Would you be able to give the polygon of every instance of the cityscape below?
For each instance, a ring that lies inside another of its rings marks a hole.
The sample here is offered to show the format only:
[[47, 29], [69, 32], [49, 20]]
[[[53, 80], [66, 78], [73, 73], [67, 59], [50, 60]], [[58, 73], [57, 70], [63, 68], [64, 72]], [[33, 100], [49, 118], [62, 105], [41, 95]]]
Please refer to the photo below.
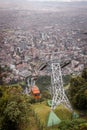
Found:
[[[23, 2], [23, 0], [20, 4], [20, 0], [17, 2], [9, 2], [10, 0], [6, 3], [5, 1], [1, 2], [0, 9], [0, 60], [0, 64], [3, 66], [7, 65], [11, 70], [12, 68], [12, 73], [9, 73], [9, 77], [6, 78], [6, 82], [8, 83], [14, 76], [16, 80], [20, 79], [24, 80], [23, 79], [29, 75], [31, 75], [32, 64], [37, 68], [43, 61], [45, 62], [48, 60], [50, 60], [50, 56], [46, 55], [46, 53], [50, 53], [50, 55], [58, 52], [57, 58], [58, 60], [61, 56], [63, 60], [67, 60], [69, 59], [71, 60], [71, 64], [67, 67], [63, 69], [62, 68], [62, 73], [65, 75], [69, 74], [80, 73], [87, 64], [87, 23], [87, 2], [68, 3], [48, 2], [28, 2], [30, 1]], [[50, 73], [47, 69], [41, 72], [40, 71], [40, 75], [50, 75]], [[3, 5], [4, 2], [4, 7]]]

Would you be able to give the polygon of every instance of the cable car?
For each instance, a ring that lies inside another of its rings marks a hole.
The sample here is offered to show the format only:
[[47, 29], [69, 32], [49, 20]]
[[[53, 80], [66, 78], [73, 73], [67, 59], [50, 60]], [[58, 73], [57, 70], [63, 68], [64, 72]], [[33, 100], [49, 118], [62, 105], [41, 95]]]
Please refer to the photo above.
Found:
[[38, 87], [36, 86], [34, 86], [31, 88], [31, 92], [32, 94], [36, 100], [40, 99], [40, 91]]

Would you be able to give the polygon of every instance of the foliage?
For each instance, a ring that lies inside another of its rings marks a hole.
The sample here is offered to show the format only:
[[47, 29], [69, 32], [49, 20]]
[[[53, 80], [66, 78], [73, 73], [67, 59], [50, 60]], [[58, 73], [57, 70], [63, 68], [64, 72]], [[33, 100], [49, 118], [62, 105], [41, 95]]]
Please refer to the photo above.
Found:
[[71, 75], [64, 75], [63, 78], [64, 86], [68, 85], [69, 81], [70, 83]]
[[31, 104], [33, 104], [37, 102], [33, 96], [30, 96], [28, 102]]
[[84, 69], [81, 76], [82, 76], [82, 79], [83, 77], [86, 81], [87, 83], [87, 68], [84, 68]]
[[24, 95], [20, 86], [16, 87], [11, 87], [12, 86], [8, 87], [4, 87], [2, 88], [1, 86], [0, 90], [2, 93], [2, 97], [0, 99], [0, 119], [1, 117], [0, 124], [1, 124], [0, 128], [1, 126], [0, 130], [9, 130], [11, 128], [12, 130], [16, 130], [18, 129], [20, 130], [25, 127], [28, 120], [28, 114], [26, 113], [29, 113], [29, 109], [30, 107], [28, 102], [28, 98]]
[[78, 108], [79, 108], [83, 110], [84, 108], [86, 111], [87, 107], [87, 83], [85, 83], [82, 87], [74, 97], [75, 100], [73, 101], [75, 106]]
[[58, 130], [86, 130], [87, 128], [87, 124], [86, 120], [80, 119], [76, 119], [72, 120], [65, 120], [60, 123], [58, 127]]
[[79, 90], [80, 88], [81, 90], [82, 86], [85, 82], [83, 78], [79, 76], [75, 77], [72, 77], [70, 83], [70, 94], [72, 99]]
[[42, 92], [41, 95], [41, 101], [46, 101], [47, 99], [51, 99], [51, 97], [50, 93], [46, 90]]
[[71, 101], [73, 106], [77, 108], [82, 110], [86, 110], [87, 108], [87, 78], [86, 80], [87, 76], [86, 78], [87, 74], [87, 71], [85, 70], [84, 69], [81, 75], [81, 76], [72, 77], [70, 83], [69, 93], [69, 97]]
[[40, 76], [37, 81], [36, 83], [42, 93], [44, 90], [48, 90], [48, 89], [51, 84], [51, 80], [50, 76]]

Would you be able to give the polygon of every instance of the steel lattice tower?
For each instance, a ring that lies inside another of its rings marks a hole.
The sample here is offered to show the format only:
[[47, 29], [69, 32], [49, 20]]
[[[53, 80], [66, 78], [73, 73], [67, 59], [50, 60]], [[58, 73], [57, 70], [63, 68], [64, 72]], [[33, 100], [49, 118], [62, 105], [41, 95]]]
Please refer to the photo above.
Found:
[[50, 66], [51, 68], [51, 89], [52, 101], [52, 105], [51, 109], [55, 109], [56, 107], [57, 106], [61, 104], [62, 104], [66, 107], [72, 111], [72, 108], [68, 99], [65, 93], [65, 91], [63, 87], [63, 83], [62, 76], [61, 68], [63, 68], [68, 64], [66, 64], [62, 66], [61, 65], [63, 59], [63, 63], [66, 58], [63, 56], [67, 56], [62, 52], [55, 52], [51, 53], [50, 52], [46, 53], [40, 53], [42, 54], [41, 58], [42, 56], [42, 60], [43, 58], [45, 62], [39, 67], [39, 71], [42, 71], [46, 66]]
[[55, 107], [61, 104], [63, 104], [63, 105], [71, 110], [72, 110], [70, 103], [66, 95], [63, 87], [63, 83], [61, 70], [60, 63], [51, 63], [52, 72], [51, 77], [52, 91], [52, 109], [53, 109], [57, 108]]

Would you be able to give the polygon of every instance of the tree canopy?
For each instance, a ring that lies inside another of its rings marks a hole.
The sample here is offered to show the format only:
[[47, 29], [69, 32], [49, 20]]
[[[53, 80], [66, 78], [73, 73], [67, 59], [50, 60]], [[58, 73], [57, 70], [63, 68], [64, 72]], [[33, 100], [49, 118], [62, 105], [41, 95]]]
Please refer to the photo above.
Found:
[[11, 87], [12, 86], [8, 87], [4, 87], [2, 88], [1, 86], [0, 91], [2, 94], [1, 93], [0, 104], [0, 128], [1, 128], [0, 130], [9, 130], [11, 128], [13, 130], [17, 130], [17, 129], [21, 130], [25, 125], [28, 119], [29, 118], [27, 113], [29, 113], [30, 107], [29, 105], [27, 96], [23, 94], [23, 92], [20, 86], [16, 87]]
[[87, 69], [84, 69], [81, 75], [80, 76], [76, 76], [71, 78], [69, 92], [71, 101], [74, 107], [75, 107], [82, 110], [86, 110], [87, 108]]

